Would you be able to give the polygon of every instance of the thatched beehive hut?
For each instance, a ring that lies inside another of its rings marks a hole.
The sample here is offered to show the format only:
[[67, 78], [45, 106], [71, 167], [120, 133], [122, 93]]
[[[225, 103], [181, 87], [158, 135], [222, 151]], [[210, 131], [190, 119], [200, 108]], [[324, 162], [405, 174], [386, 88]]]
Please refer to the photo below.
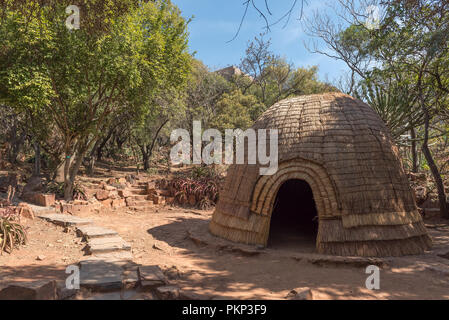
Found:
[[[259, 176], [259, 165], [231, 165], [210, 225], [212, 234], [238, 243], [267, 245], [273, 212], [281, 187], [292, 181], [300, 181], [310, 187], [318, 219], [316, 239], [316, 249], [319, 253], [360, 256], [397, 256], [421, 253], [430, 246], [431, 242], [416, 206], [413, 194], [387, 127], [371, 107], [360, 101], [342, 93], [331, 93], [287, 99], [275, 104], [256, 121], [253, 129], [279, 129], [279, 167], [277, 173], [271, 176]], [[296, 202], [294, 214], [301, 216], [302, 210], [301, 195], [308, 193], [298, 185], [292, 185], [293, 192], [298, 191], [297, 196], [287, 195]]]

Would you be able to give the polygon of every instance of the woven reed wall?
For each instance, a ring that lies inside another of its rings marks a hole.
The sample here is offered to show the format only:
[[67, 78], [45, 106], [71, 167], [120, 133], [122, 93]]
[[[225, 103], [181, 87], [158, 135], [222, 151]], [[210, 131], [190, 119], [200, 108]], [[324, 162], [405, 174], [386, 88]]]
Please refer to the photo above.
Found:
[[303, 179], [311, 186], [320, 221], [317, 242], [317, 250], [322, 253], [365, 256], [390, 256], [420, 253], [430, 247], [431, 243], [416, 207], [411, 189], [387, 128], [372, 108], [358, 100], [340, 93], [324, 94], [298, 97], [281, 101], [270, 108], [255, 122], [254, 129], [279, 129], [279, 169], [274, 176], [259, 176], [259, 165], [234, 165], [230, 167], [223, 189], [210, 225], [210, 231], [217, 236], [241, 243], [266, 245], [268, 239], [271, 214], [277, 192], [282, 184], [289, 179]]

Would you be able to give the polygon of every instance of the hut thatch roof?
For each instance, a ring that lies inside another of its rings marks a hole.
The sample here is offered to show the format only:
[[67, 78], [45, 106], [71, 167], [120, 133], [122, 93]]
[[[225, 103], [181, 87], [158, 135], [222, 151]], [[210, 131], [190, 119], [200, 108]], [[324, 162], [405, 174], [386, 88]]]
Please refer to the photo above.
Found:
[[271, 176], [259, 176], [259, 165], [233, 165], [229, 168], [227, 178], [210, 225], [210, 231], [216, 235], [239, 243], [267, 245], [271, 215], [277, 192], [283, 183], [291, 179], [305, 180], [311, 187], [318, 212], [319, 224], [316, 246], [318, 252], [339, 255], [372, 256], [396, 256], [420, 253], [431, 246], [431, 242], [418, 211], [410, 185], [402, 167], [398, 152], [384, 123], [370, 106], [345, 94], [331, 93], [291, 98], [278, 102], [265, 112], [254, 124], [253, 129], [279, 129], [279, 168], [276, 174]]

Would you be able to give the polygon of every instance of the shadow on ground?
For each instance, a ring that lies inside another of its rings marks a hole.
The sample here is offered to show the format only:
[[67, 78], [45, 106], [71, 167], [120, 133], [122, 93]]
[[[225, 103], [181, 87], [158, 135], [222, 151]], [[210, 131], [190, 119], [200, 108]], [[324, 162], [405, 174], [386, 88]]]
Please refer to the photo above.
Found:
[[209, 298], [248, 299], [260, 299], [283, 298], [290, 290], [300, 287], [309, 287], [314, 289], [319, 298], [350, 299], [449, 299], [449, 279], [436, 272], [429, 271], [425, 268], [432, 265], [434, 261], [427, 261], [424, 256], [399, 258], [394, 259], [393, 265], [387, 266], [381, 270], [381, 290], [373, 291], [366, 289], [365, 283], [368, 276], [365, 268], [350, 267], [322, 266], [312, 265], [306, 262], [297, 261], [284, 255], [277, 254], [275, 250], [264, 251], [254, 256], [246, 256], [206, 243], [193, 242], [188, 235], [189, 228], [202, 229], [204, 233], [208, 233], [208, 221], [203, 219], [187, 218], [180, 218], [170, 223], [149, 229], [148, 233], [158, 240], [180, 249], [193, 260], [198, 268], [185, 273], [180, 281], [183, 285]]

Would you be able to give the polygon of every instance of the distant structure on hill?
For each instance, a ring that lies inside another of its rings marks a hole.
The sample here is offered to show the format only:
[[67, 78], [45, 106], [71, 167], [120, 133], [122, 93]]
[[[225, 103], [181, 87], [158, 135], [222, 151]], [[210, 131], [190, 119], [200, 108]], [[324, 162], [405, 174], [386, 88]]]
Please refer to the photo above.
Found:
[[216, 71], [214, 71], [223, 77], [227, 80], [231, 80], [233, 76], [239, 76], [243, 75], [247, 76], [251, 78], [251, 76], [245, 74], [241, 69], [236, 66], [233, 65]]

